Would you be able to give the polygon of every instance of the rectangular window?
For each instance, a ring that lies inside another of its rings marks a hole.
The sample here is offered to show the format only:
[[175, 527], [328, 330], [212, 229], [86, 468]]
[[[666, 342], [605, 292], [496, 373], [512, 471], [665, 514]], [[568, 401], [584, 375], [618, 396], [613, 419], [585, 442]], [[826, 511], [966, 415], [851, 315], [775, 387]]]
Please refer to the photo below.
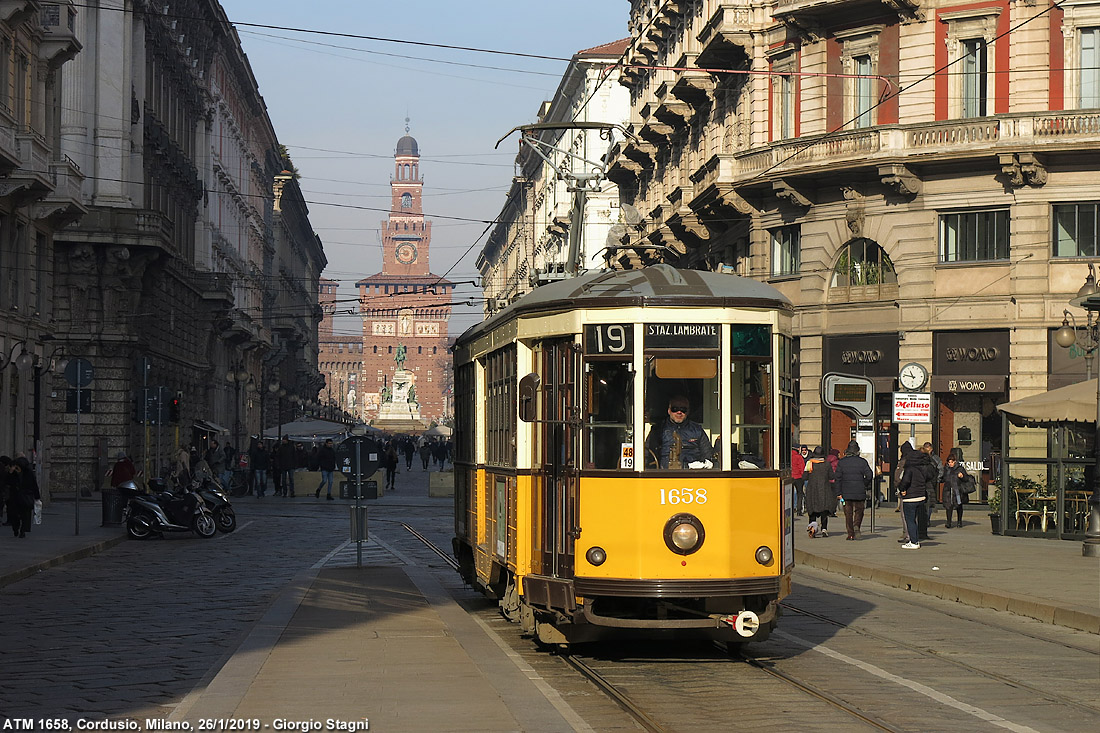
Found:
[[789, 225], [771, 231], [772, 249], [772, 276], [778, 276], [797, 274], [800, 264], [800, 225]]
[[855, 73], [860, 76], [855, 81], [856, 118], [854, 123], [856, 128], [866, 128], [872, 126], [873, 122], [872, 109], [875, 103], [873, 91], [874, 87], [872, 75], [872, 61], [870, 56], [865, 55], [854, 58]]
[[1004, 210], [943, 214], [940, 218], [941, 262], [987, 261], [1008, 259], [1009, 251], [1009, 210]]
[[633, 374], [629, 360], [593, 360], [587, 362], [585, 366], [585, 467], [591, 469], [608, 469], [631, 468], [631, 463], [624, 464], [624, 445], [633, 445]]
[[795, 78], [791, 76], [779, 76], [777, 80], [777, 93], [778, 97], [777, 104], [779, 111], [779, 139], [788, 139], [795, 136]]
[[1059, 204], [1054, 206], [1054, 257], [1096, 257], [1098, 251], [1097, 240], [1100, 229], [1100, 205], [1092, 202], [1082, 204]]
[[1080, 34], [1081, 39], [1080, 56], [1081, 78], [1079, 108], [1095, 108], [1100, 107], [1100, 28], [1094, 27], [1081, 29]]
[[486, 359], [487, 418], [486, 422], [487, 440], [487, 461], [490, 465], [505, 466], [515, 466], [515, 440], [517, 421], [516, 369], [517, 365], [517, 351], [513, 344], [489, 355]]
[[979, 39], [962, 40], [963, 57], [960, 65], [963, 76], [962, 103], [962, 117], [977, 117], [986, 115], [987, 85], [987, 44], [985, 40]]

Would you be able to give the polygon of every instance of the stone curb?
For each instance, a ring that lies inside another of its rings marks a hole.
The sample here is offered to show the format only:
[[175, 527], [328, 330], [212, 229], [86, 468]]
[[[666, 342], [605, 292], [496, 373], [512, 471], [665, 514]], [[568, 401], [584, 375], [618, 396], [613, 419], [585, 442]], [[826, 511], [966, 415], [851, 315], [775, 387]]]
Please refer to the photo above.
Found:
[[896, 570], [834, 557], [821, 557], [796, 548], [795, 553], [796, 564], [870, 581], [976, 607], [1004, 611], [1049, 623], [1095, 634], [1100, 634], [1100, 614], [1090, 609], [1061, 606], [1028, 596], [990, 590], [955, 582], [946, 582], [914, 574], [907, 574]]
[[0, 575], [0, 588], [19, 581], [52, 567], [88, 557], [114, 547], [127, 539], [124, 534], [116, 537], [112, 537], [90, 545], [85, 546], [17, 570]]

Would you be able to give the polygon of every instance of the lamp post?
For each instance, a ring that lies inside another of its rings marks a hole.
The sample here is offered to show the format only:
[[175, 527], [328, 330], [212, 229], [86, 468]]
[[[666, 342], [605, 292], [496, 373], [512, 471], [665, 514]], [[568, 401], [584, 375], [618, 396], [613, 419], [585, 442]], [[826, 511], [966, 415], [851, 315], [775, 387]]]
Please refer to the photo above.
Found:
[[234, 435], [235, 447], [240, 451], [241, 443], [241, 432], [240, 405], [241, 401], [240, 396], [241, 387], [249, 381], [251, 375], [244, 369], [243, 363], [238, 362], [231, 366], [226, 375], [226, 381], [233, 385], [235, 393], [234, 406]]
[[[1063, 324], [1055, 333], [1055, 341], [1063, 348], [1076, 346], [1084, 351], [1087, 378], [1092, 379], [1092, 366], [1100, 341], [1100, 288], [1098, 288], [1093, 263], [1088, 264], [1089, 273], [1084, 283], [1070, 303], [1086, 309], [1086, 320], [1081, 331], [1078, 330], [1076, 320], [1068, 310], [1064, 312]], [[1089, 500], [1090, 507], [1088, 528], [1082, 546], [1082, 555], [1088, 557], [1100, 557], [1100, 375], [1097, 377], [1096, 421], [1094, 427], [1094, 460], [1092, 490]]]

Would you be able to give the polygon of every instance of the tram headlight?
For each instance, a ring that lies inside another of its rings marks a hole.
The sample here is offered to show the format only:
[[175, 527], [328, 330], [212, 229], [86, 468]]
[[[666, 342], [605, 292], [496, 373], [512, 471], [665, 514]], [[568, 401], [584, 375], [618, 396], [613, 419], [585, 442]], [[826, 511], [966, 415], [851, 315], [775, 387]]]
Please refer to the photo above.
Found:
[[692, 514], [678, 514], [669, 519], [666, 523], [663, 534], [666, 546], [674, 553], [682, 555], [691, 554], [699, 550], [705, 540], [705, 532], [702, 522]]
[[765, 566], [769, 565], [773, 559], [773, 552], [768, 546], [760, 546], [755, 553], [755, 557], [758, 563]]
[[606, 553], [604, 549], [597, 546], [595, 546], [588, 549], [585, 556], [589, 563], [594, 566], [601, 566], [606, 560]]

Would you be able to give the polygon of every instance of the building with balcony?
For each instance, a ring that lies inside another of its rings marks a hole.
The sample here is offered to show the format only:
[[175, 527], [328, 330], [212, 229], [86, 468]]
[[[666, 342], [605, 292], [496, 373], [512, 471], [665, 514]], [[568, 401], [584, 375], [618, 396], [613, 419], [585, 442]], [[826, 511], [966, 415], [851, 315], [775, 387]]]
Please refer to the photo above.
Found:
[[820, 377], [831, 371], [868, 375], [880, 394], [875, 422], [885, 458], [892, 462], [910, 427], [892, 423], [890, 396], [902, 366], [915, 361], [930, 372], [928, 383], [905, 389], [932, 392], [932, 423], [915, 425], [917, 443], [930, 440], [940, 455], [959, 445], [970, 468], [982, 468], [1001, 447], [1001, 421], [995, 405], [1084, 377], [1083, 360], [1053, 344], [1052, 335], [1098, 248], [1100, 200], [1095, 184], [1100, 147], [1100, 2], [1050, 2], [887, 0], [634, 0], [631, 4], [631, 40], [620, 79], [631, 95], [630, 136], [619, 142], [608, 166], [623, 198], [645, 217], [636, 244], [618, 252], [618, 266], [633, 267], [660, 260], [691, 268], [730, 271], [772, 283], [795, 304], [800, 360], [800, 442], [844, 448], [855, 426], [846, 415], [823, 409], [819, 396]]
[[59, 355], [54, 338], [55, 303], [54, 242], [57, 232], [87, 212], [79, 193], [86, 173], [62, 150], [59, 125], [62, 103], [59, 93], [74, 56], [82, 49], [75, 32], [78, 10], [72, 2], [13, 1], [0, 3], [0, 453], [13, 456], [22, 451], [34, 461], [50, 443], [52, 429], [44, 395], [49, 375]]
[[[573, 56], [551, 101], [544, 102], [537, 118], [541, 129], [526, 131], [515, 165], [519, 173], [513, 180], [503, 208], [477, 261], [486, 298], [487, 316], [541, 284], [569, 276], [570, 267], [573, 272], [603, 267], [607, 243], [617, 244], [616, 233], [625, 231], [619, 209], [619, 194], [614, 183], [607, 179], [603, 159], [612, 144], [623, 134], [617, 128], [628, 120], [629, 102], [626, 90], [615, 82], [618, 72], [614, 66], [627, 48], [629, 38], [581, 51]], [[579, 232], [571, 232], [571, 224], [578, 209]], [[584, 189], [583, 206], [578, 206], [577, 190]], [[607, 123], [608, 128], [581, 127], [593, 123]]]
[[125, 8], [89, 6], [78, 15], [75, 30], [85, 47], [64, 83], [60, 134], [64, 151], [89, 175], [80, 200], [89, 213], [56, 237], [56, 337], [66, 356], [88, 359], [95, 371], [89, 409], [82, 415], [84, 444], [78, 446], [59, 377], [50, 399], [58, 439], [48, 460], [63, 490], [94, 485], [108, 458], [121, 449], [131, 453], [151, 477], [170, 465], [174, 449], [217, 439], [244, 447], [245, 437], [288, 416], [297, 400], [315, 397], [320, 384], [316, 367], [317, 277], [326, 262], [284, 150], [279, 146], [253, 73], [221, 5], [215, 0], [143, 0]]

